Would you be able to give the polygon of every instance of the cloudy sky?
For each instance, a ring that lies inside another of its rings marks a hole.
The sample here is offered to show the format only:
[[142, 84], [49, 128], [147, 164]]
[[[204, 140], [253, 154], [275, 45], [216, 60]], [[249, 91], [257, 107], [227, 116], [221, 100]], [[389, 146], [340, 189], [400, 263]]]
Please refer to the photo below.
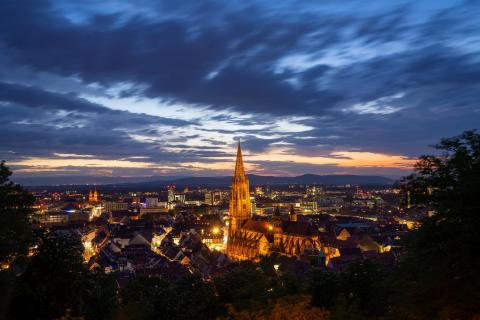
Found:
[[231, 174], [236, 140], [241, 139], [249, 173], [280, 175], [346, 173], [397, 176], [410, 172], [413, 161], [421, 154], [433, 152], [428, 146], [446, 137], [480, 126], [480, 3], [476, 1], [158, 1], [151, 0], [119, 1], [3, 1], [0, 10], [0, 158], [6, 160], [19, 176], [68, 176], [92, 175], [113, 176], [198, 176]]

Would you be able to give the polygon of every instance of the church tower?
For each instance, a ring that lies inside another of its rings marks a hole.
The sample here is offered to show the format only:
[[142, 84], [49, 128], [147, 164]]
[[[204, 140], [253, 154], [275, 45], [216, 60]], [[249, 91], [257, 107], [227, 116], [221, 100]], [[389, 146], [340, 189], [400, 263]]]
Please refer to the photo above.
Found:
[[96, 189], [96, 187], [92, 193], [92, 190], [89, 191], [88, 198], [88, 202], [92, 203], [94, 202], [98, 202], [98, 193]]
[[232, 180], [232, 184], [230, 197], [229, 216], [230, 220], [229, 229], [229, 236], [227, 246], [227, 255], [231, 249], [230, 245], [232, 237], [247, 219], [251, 218], [250, 208], [250, 204], [249, 181], [245, 174], [243, 161], [240, 143], [238, 143], [236, 162], [234, 174]]

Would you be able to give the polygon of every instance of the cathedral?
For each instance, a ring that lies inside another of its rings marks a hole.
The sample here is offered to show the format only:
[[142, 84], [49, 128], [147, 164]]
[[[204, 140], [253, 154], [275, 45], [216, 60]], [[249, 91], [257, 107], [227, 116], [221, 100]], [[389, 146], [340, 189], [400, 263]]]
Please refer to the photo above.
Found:
[[274, 252], [291, 257], [300, 255], [308, 251], [311, 252], [322, 249], [320, 243], [317, 230], [307, 221], [298, 221], [297, 216], [292, 207], [288, 217], [281, 217], [278, 207], [271, 221], [255, 220], [250, 211], [250, 204], [249, 181], [245, 174], [240, 144], [238, 144], [236, 161], [230, 196], [229, 219], [230, 220], [228, 233], [227, 248], [227, 255], [234, 260], [257, 260], [262, 256], [267, 255]]
[[96, 188], [95, 189], [93, 192], [90, 190], [88, 196], [88, 202], [91, 203], [98, 202], [98, 194]]

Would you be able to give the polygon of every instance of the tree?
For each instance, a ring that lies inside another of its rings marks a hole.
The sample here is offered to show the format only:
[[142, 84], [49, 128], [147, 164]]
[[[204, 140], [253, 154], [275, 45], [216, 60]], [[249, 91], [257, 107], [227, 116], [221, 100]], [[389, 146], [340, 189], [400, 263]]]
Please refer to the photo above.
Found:
[[229, 315], [228, 319], [247, 320], [251, 319], [268, 320], [307, 320], [312, 319], [321, 320], [325, 320], [329, 319], [329, 311], [312, 306], [310, 302], [311, 297], [306, 295], [292, 295], [283, 297], [277, 300], [269, 300], [267, 306], [263, 308], [257, 308], [240, 310], [236, 310], [233, 306], [229, 306]]
[[[385, 280], [385, 273], [381, 266], [369, 260], [365, 260], [351, 263], [344, 272], [340, 274], [340, 290], [341, 294], [338, 299], [342, 299], [342, 295], [346, 299], [347, 307], [353, 310], [358, 310], [357, 315], [370, 319], [377, 317], [383, 314], [385, 309], [387, 292], [384, 287]], [[335, 309], [339, 311], [339, 300], [337, 299]], [[340, 300], [342, 304], [344, 302]]]
[[141, 320], [154, 319], [175, 319], [178, 312], [177, 305], [176, 294], [171, 284], [158, 277], [137, 277], [130, 280], [121, 292], [121, 307], [119, 312], [123, 317], [123, 319], [137, 319]]
[[318, 307], [330, 309], [335, 303], [335, 300], [339, 292], [340, 288], [340, 280], [338, 275], [331, 271], [320, 269], [313, 269], [307, 274], [306, 278], [303, 283], [304, 289], [306, 292], [312, 296], [312, 304]]
[[116, 274], [106, 274], [99, 272], [101, 273], [88, 273], [88, 275], [85, 279], [86, 283], [82, 287], [82, 299], [84, 302], [84, 306], [81, 314], [85, 316], [86, 319], [111, 319], [114, 312], [117, 306], [117, 287], [115, 278]]
[[218, 293], [222, 304], [232, 304], [236, 310], [250, 309], [254, 309], [258, 306], [264, 306], [269, 298], [272, 287], [271, 281], [257, 265], [251, 262], [243, 262], [239, 263], [229, 271], [219, 276], [215, 277], [214, 284]]
[[109, 279], [99, 275], [91, 275], [84, 264], [82, 254], [83, 248], [79, 239], [71, 236], [58, 234], [52, 231], [40, 231], [36, 238], [35, 245], [36, 249], [24, 273], [17, 277], [17, 282], [10, 310], [11, 319], [56, 319], [69, 314], [73, 316], [84, 316], [88, 319], [101, 319], [109, 314], [109, 308], [113, 308], [115, 293], [113, 283], [113, 279]]
[[21, 187], [8, 179], [13, 174], [5, 165], [4, 160], [0, 164], [0, 266], [4, 268], [8, 267], [16, 258], [27, 253], [32, 234], [29, 220], [29, 216], [32, 212], [32, 206], [34, 202], [33, 196]]
[[220, 314], [221, 310], [218, 300], [211, 284], [204, 282], [202, 278], [196, 274], [192, 274], [180, 279], [176, 282], [170, 283], [159, 277], [137, 277], [129, 281], [125, 287], [121, 292], [121, 307], [119, 311], [123, 319], [176, 319], [180, 320], [187, 319], [214, 319]]
[[200, 319], [216, 319], [223, 311], [224, 307], [216, 295], [214, 288], [211, 282], [205, 282], [199, 274], [193, 274], [191, 275], [186, 275], [173, 284], [173, 289], [176, 294], [176, 300], [178, 313], [176, 319]]
[[31, 206], [33, 205], [34, 199], [29, 193], [20, 186], [8, 180], [12, 173], [5, 165], [4, 160], [0, 164], [0, 288], [2, 296], [0, 300], [0, 319], [5, 318], [9, 306], [11, 295], [14, 289], [15, 279], [14, 275], [9, 269], [15, 261], [23, 260], [18, 258], [24, 257], [28, 250], [32, 234], [29, 220], [29, 216], [32, 212]]
[[434, 210], [434, 214], [427, 218], [413, 235], [407, 247], [407, 252], [402, 260], [393, 287], [397, 290], [394, 297], [395, 309], [395, 316], [406, 319], [467, 319], [480, 314], [480, 272], [480, 257], [478, 253], [480, 246], [480, 136], [474, 131], [467, 131], [459, 136], [443, 140], [435, 147], [441, 154], [422, 156], [415, 167], [415, 173], [404, 179], [403, 186], [410, 193], [413, 204]]
[[366, 320], [371, 318], [366, 317], [360, 309], [359, 305], [357, 300], [350, 301], [344, 294], [339, 294], [332, 309], [330, 319], [333, 320]]

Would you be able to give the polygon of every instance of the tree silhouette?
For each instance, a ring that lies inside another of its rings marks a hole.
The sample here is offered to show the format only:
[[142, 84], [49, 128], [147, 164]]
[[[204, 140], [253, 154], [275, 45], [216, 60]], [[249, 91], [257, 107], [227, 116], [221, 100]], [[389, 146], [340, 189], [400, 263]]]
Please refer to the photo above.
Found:
[[28, 247], [32, 235], [29, 220], [29, 216], [32, 212], [31, 208], [34, 202], [34, 197], [20, 186], [12, 182], [9, 178], [13, 173], [6, 166], [3, 160], [0, 164], [0, 263], [2, 268], [6, 268], [18, 257], [27, 253]]
[[410, 192], [412, 201], [416, 206], [425, 206], [433, 211], [432, 215], [426, 219], [414, 234], [407, 248], [407, 253], [402, 261], [394, 285], [397, 293], [394, 297], [396, 316], [407, 319], [466, 319], [479, 314], [480, 288], [480, 259], [478, 252], [480, 244], [480, 136], [474, 131], [467, 131], [459, 136], [443, 140], [435, 147], [441, 154], [422, 156], [415, 167], [415, 173], [404, 179], [404, 188]]

